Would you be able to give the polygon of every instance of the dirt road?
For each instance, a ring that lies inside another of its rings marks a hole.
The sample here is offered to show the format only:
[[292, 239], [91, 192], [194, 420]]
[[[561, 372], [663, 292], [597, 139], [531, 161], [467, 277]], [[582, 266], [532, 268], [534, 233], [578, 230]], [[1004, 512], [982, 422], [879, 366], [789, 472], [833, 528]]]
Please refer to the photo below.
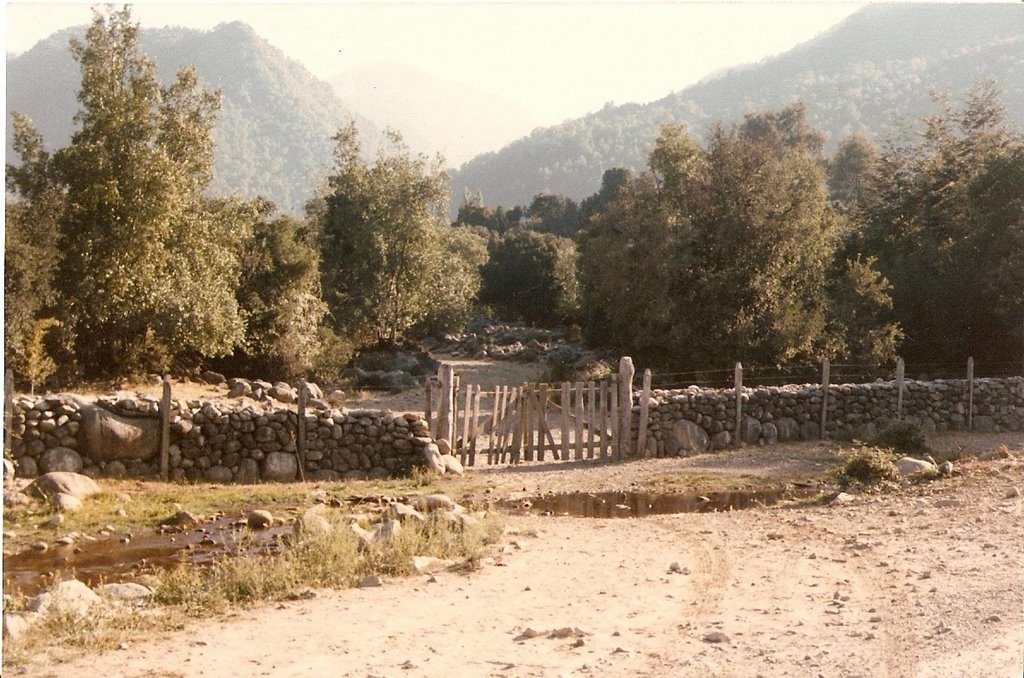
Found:
[[[447, 573], [386, 582], [379, 588], [319, 592], [317, 598], [250, 610], [159, 637], [136, 641], [127, 649], [58, 666], [32, 666], [30, 674], [72, 676], [572, 676], [965, 676], [1018, 678], [1024, 671], [1024, 526], [1021, 497], [1013, 492], [1024, 487], [1024, 437], [1017, 436], [1009, 458], [958, 463], [965, 475], [920, 486], [900, 494], [859, 497], [852, 503], [626, 519], [512, 516], [497, 561], [472, 574]], [[544, 479], [534, 473], [528, 476], [543, 487]]]

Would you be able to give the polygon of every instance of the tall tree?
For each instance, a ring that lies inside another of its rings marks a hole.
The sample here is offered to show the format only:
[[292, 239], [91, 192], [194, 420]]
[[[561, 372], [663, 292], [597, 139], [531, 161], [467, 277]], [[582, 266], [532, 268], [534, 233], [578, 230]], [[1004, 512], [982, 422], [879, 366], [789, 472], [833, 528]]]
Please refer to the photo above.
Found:
[[429, 306], [429, 293], [438, 268], [444, 265], [442, 238], [448, 202], [447, 175], [440, 169], [440, 158], [432, 161], [423, 156], [411, 156], [397, 133], [390, 132], [391, 149], [383, 148], [371, 165], [362, 160], [355, 125], [351, 124], [336, 135], [335, 170], [331, 176], [320, 228], [323, 290], [336, 329], [362, 338], [393, 341], [425, 316]]
[[165, 368], [178, 356], [224, 354], [242, 338], [243, 325], [233, 293], [238, 277], [237, 244], [251, 223], [236, 205], [208, 203], [202, 195], [209, 181], [212, 158], [211, 134], [219, 104], [218, 94], [200, 90], [193, 69], [182, 69], [171, 86], [162, 90], [156, 79], [155, 65], [139, 51], [139, 30], [127, 9], [107, 13], [96, 11], [83, 41], [72, 40], [72, 53], [81, 66], [80, 112], [74, 117], [80, 127], [67, 147], [59, 151], [53, 160], [66, 193], [67, 207], [61, 222], [61, 248], [65, 255], [58, 282], [68, 329], [73, 334], [77, 357], [88, 373]]
[[53, 174], [52, 157], [44, 150], [42, 138], [29, 120], [23, 116], [15, 115], [13, 121], [13, 146], [21, 161], [18, 165], [7, 164], [6, 183], [8, 198], [5, 207], [5, 239], [4, 302], [5, 339], [4, 352], [7, 364], [23, 375], [28, 372], [30, 345], [42, 348], [42, 338], [38, 331], [38, 322], [44, 312], [51, 312], [56, 299], [54, 291], [54, 276], [61, 259], [61, 249], [52, 247], [58, 238], [60, 222], [65, 206], [63, 193]]
[[533, 322], [556, 322], [574, 319], [578, 306], [578, 289], [576, 271], [576, 249], [573, 241], [562, 237], [521, 228], [510, 231], [492, 245], [488, 261], [481, 269], [482, 279], [480, 302], [494, 306], [502, 317]]
[[940, 95], [938, 112], [925, 120], [925, 132], [916, 143], [889, 146], [882, 154], [869, 191], [856, 205], [860, 222], [854, 248], [867, 256], [877, 257], [879, 270], [893, 283], [894, 311], [906, 330], [902, 351], [910, 361], [960, 361], [968, 355], [994, 362], [1013, 360], [1024, 354], [1024, 284], [1020, 264], [1024, 247], [1024, 139], [1007, 127], [997, 90], [991, 83], [980, 83], [959, 109]]

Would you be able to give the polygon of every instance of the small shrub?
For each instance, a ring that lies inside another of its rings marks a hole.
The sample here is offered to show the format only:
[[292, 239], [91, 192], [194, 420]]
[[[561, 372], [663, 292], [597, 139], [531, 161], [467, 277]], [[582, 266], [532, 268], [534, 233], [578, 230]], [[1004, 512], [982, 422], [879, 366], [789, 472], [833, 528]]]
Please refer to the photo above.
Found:
[[884, 481], [894, 481], [898, 479], [898, 474], [893, 462], [893, 456], [891, 452], [875, 447], [865, 447], [853, 453], [847, 461], [842, 470], [841, 475], [844, 480], [848, 482], [855, 481], [865, 485], [874, 485]]
[[895, 422], [886, 427], [875, 437], [874, 444], [878, 447], [891, 450], [898, 453], [909, 455], [917, 455], [926, 454], [930, 452], [924, 433], [919, 425], [907, 422]]

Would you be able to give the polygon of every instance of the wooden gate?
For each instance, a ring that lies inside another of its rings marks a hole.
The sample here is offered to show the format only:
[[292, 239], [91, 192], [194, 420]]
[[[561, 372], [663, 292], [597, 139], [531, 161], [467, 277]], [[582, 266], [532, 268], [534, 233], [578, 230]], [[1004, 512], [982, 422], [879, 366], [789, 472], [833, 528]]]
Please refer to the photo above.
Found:
[[437, 379], [428, 383], [426, 413], [434, 438], [447, 440], [463, 465], [476, 466], [478, 456], [489, 465], [549, 460], [560, 461], [595, 459], [621, 459], [631, 455], [633, 449], [645, 450], [646, 406], [650, 388], [650, 372], [646, 370], [640, 402], [637, 440], [633, 441], [633, 368], [631, 360], [624, 358], [618, 374], [599, 381], [548, 383], [525, 383], [515, 386], [499, 386], [486, 390], [478, 385], [463, 385], [450, 366], [443, 365]]

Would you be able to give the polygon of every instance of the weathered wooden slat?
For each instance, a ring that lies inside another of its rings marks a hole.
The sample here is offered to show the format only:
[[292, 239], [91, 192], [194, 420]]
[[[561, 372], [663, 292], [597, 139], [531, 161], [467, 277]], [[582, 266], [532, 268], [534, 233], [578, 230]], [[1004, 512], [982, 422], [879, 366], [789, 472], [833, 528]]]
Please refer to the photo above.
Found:
[[583, 390], [584, 386], [582, 382], [577, 382], [574, 387], [575, 395], [575, 411], [576, 417], [574, 458], [581, 461], [584, 457], [584, 405]]
[[562, 382], [561, 387], [561, 460], [570, 460], [571, 440], [570, 442], [571, 430], [571, 419], [569, 413], [569, 405], [571, 397], [570, 385], [569, 382]]
[[478, 432], [478, 426], [480, 414], [481, 402], [481, 387], [478, 385], [471, 387], [474, 391], [473, 395], [469, 445], [469, 466], [475, 466]]
[[462, 432], [459, 438], [460, 457], [460, 461], [464, 466], [468, 464], [468, 456], [470, 421], [472, 414], [472, 395], [474, 390], [472, 385], [467, 385], [464, 391], [462, 412]]
[[[536, 404], [538, 426], [541, 432], [546, 433], [550, 443], [553, 445], [553, 440], [547, 426], [547, 411], [546, 406], [548, 399], [548, 394], [549, 386], [542, 383], [536, 393], [535, 406]], [[547, 447], [542, 436], [538, 447], [538, 461], [545, 461], [545, 452]], [[559, 457], [556, 451], [554, 457]]]
[[600, 459], [607, 459], [609, 450], [608, 418], [609, 396], [609, 383], [603, 380], [599, 386], [599, 421], [598, 421], [600, 441]]
[[637, 448], [637, 456], [643, 457], [654, 456], [647, 453], [647, 439], [650, 396], [652, 377], [651, 369], [645, 369], [643, 375], [642, 388], [640, 400], [639, 426]]
[[612, 458], [622, 460], [622, 451], [620, 443], [619, 430], [621, 421], [618, 404], [618, 396], [619, 392], [617, 375], [611, 375], [610, 394], [611, 399], [609, 409], [611, 428], [611, 454]]
[[590, 381], [587, 385], [587, 447], [587, 459], [594, 459], [597, 447], [596, 425], [596, 385], [594, 381]]
[[735, 437], [734, 446], [738, 448], [743, 446], [742, 433], [743, 416], [742, 411], [743, 377], [743, 368], [741, 362], [736, 362], [734, 369], [734, 387], [735, 409]]

